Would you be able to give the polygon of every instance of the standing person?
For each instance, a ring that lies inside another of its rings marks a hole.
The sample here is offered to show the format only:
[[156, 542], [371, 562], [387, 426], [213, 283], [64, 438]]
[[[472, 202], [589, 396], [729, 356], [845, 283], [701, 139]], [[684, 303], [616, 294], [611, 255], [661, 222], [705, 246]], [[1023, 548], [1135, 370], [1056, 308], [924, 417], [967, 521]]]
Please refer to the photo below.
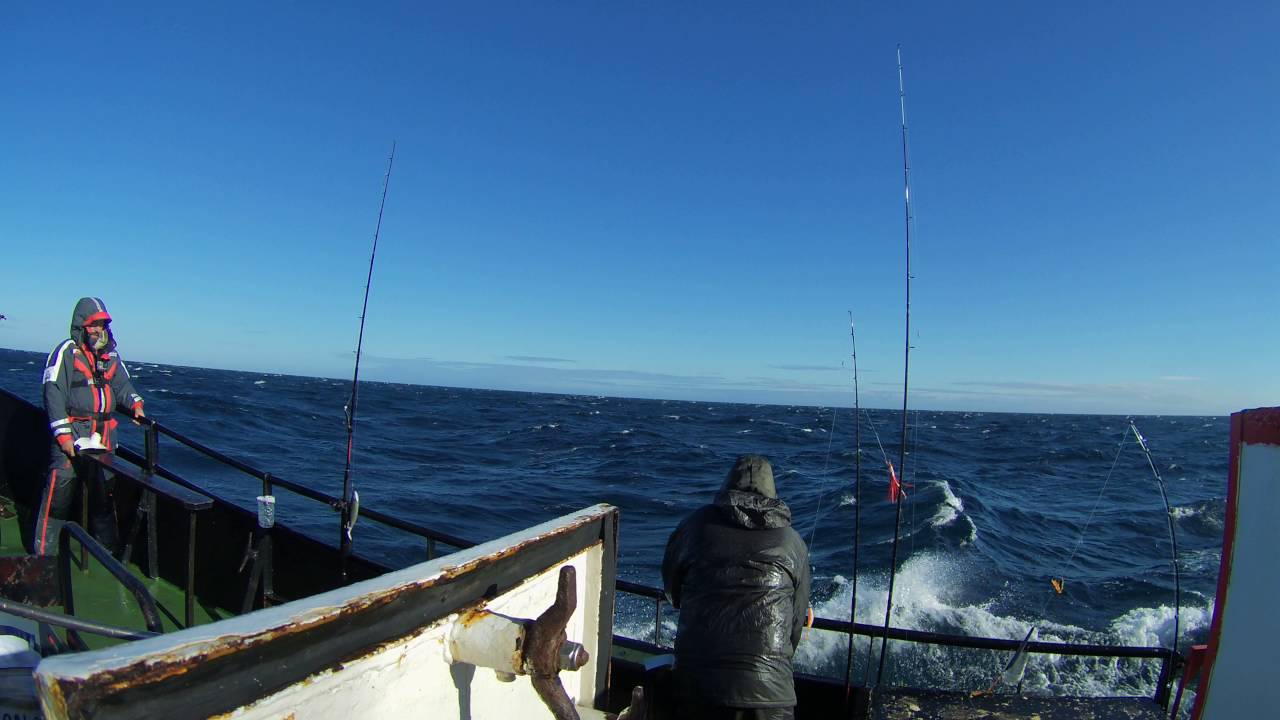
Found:
[[69, 517], [78, 488], [87, 493], [92, 534], [114, 553], [120, 543], [102, 467], [85, 455], [113, 451], [116, 422], [113, 412], [118, 404], [131, 408], [135, 421], [144, 417], [143, 400], [133, 387], [126, 368], [116, 351], [116, 343], [110, 328], [111, 317], [101, 299], [86, 296], [78, 301], [73, 312], [69, 339], [63, 341], [49, 354], [43, 377], [43, 399], [54, 440], [50, 467], [36, 519], [33, 543], [37, 554], [55, 553], [61, 523]]
[[668, 540], [662, 567], [664, 589], [671, 604], [680, 610], [675, 647], [674, 682], [679, 718], [790, 720], [796, 701], [791, 660], [799, 643], [808, 613], [811, 575], [807, 547], [791, 525], [791, 509], [777, 496], [769, 460], [756, 454], [738, 457], [712, 504], [699, 508], [682, 521]]

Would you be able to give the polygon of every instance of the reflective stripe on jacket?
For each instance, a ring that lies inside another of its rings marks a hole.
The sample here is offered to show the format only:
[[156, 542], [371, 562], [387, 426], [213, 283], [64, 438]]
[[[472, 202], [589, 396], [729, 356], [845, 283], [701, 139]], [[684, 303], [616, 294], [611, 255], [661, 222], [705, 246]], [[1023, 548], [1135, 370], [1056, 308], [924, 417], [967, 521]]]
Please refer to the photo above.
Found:
[[62, 342], [48, 357], [44, 373], [43, 394], [45, 408], [55, 440], [67, 434], [73, 442], [97, 432], [101, 434], [103, 445], [113, 448], [112, 432], [117, 424], [112, 414], [118, 404], [130, 408], [143, 404], [142, 399], [133, 386], [124, 363], [113, 348], [95, 358], [90, 350], [69, 339]]

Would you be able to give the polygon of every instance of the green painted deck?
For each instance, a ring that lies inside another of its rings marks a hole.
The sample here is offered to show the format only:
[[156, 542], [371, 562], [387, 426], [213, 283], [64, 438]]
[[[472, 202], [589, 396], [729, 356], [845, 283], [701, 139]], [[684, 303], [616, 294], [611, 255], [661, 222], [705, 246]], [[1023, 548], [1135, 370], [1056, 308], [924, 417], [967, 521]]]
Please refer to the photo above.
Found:
[[[72, 587], [75, 617], [118, 627], [141, 631], [146, 630], [145, 622], [132, 593], [122, 587], [108, 571], [89, 556], [87, 567], [79, 566], [79, 546], [73, 540]], [[148, 578], [140, 567], [131, 564], [126, 567], [148, 590], [155, 600], [160, 613], [164, 632], [170, 632], [184, 627], [185, 593], [182, 588], [158, 578]], [[10, 511], [0, 510], [0, 556], [24, 555], [17, 517]], [[203, 624], [236, 614], [227, 610], [203, 605], [197, 600], [195, 607], [196, 624]], [[82, 637], [91, 648], [101, 648], [124, 642], [81, 633]], [[2, 504], [6, 510], [11, 510], [13, 504], [5, 499]], [[49, 609], [62, 612], [62, 606]]]

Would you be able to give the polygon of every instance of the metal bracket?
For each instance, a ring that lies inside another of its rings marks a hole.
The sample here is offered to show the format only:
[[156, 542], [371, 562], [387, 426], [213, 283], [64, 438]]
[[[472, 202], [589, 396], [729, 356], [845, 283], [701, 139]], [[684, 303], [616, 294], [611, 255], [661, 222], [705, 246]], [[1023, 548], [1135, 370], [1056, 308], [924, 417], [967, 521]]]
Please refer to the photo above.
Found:
[[[558, 675], [562, 667], [562, 652], [567, 640], [565, 628], [576, 607], [576, 572], [574, 566], [566, 565], [560, 571], [555, 602], [535, 620], [527, 630], [524, 652], [524, 667], [530, 676], [533, 687], [557, 720], [579, 720], [579, 716]], [[589, 661], [589, 655], [583, 646], [576, 646], [563, 656], [571, 667], [565, 669], [577, 670]]]
[[500, 679], [511, 680], [516, 675], [529, 675], [533, 688], [557, 720], [579, 720], [579, 714], [559, 678], [559, 671], [577, 671], [590, 661], [590, 654], [581, 644], [567, 640], [566, 625], [576, 609], [576, 572], [574, 566], [566, 565], [560, 569], [555, 602], [535, 620], [512, 618], [483, 610], [469, 614], [455, 622], [446, 645], [446, 656], [450, 663], [462, 662], [495, 670]]

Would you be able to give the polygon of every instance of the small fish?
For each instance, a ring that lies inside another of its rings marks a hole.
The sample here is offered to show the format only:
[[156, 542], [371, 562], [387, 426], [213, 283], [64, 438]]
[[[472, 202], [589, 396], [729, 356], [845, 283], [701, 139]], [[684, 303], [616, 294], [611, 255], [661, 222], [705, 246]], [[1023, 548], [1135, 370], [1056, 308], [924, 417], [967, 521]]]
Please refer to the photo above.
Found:
[[1036, 634], [1036, 627], [1032, 626], [1014, 656], [1006, 667], [1000, 678], [1000, 683], [1007, 686], [1015, 686], [1022, 682], [1028, 658], [1028, 644]]

